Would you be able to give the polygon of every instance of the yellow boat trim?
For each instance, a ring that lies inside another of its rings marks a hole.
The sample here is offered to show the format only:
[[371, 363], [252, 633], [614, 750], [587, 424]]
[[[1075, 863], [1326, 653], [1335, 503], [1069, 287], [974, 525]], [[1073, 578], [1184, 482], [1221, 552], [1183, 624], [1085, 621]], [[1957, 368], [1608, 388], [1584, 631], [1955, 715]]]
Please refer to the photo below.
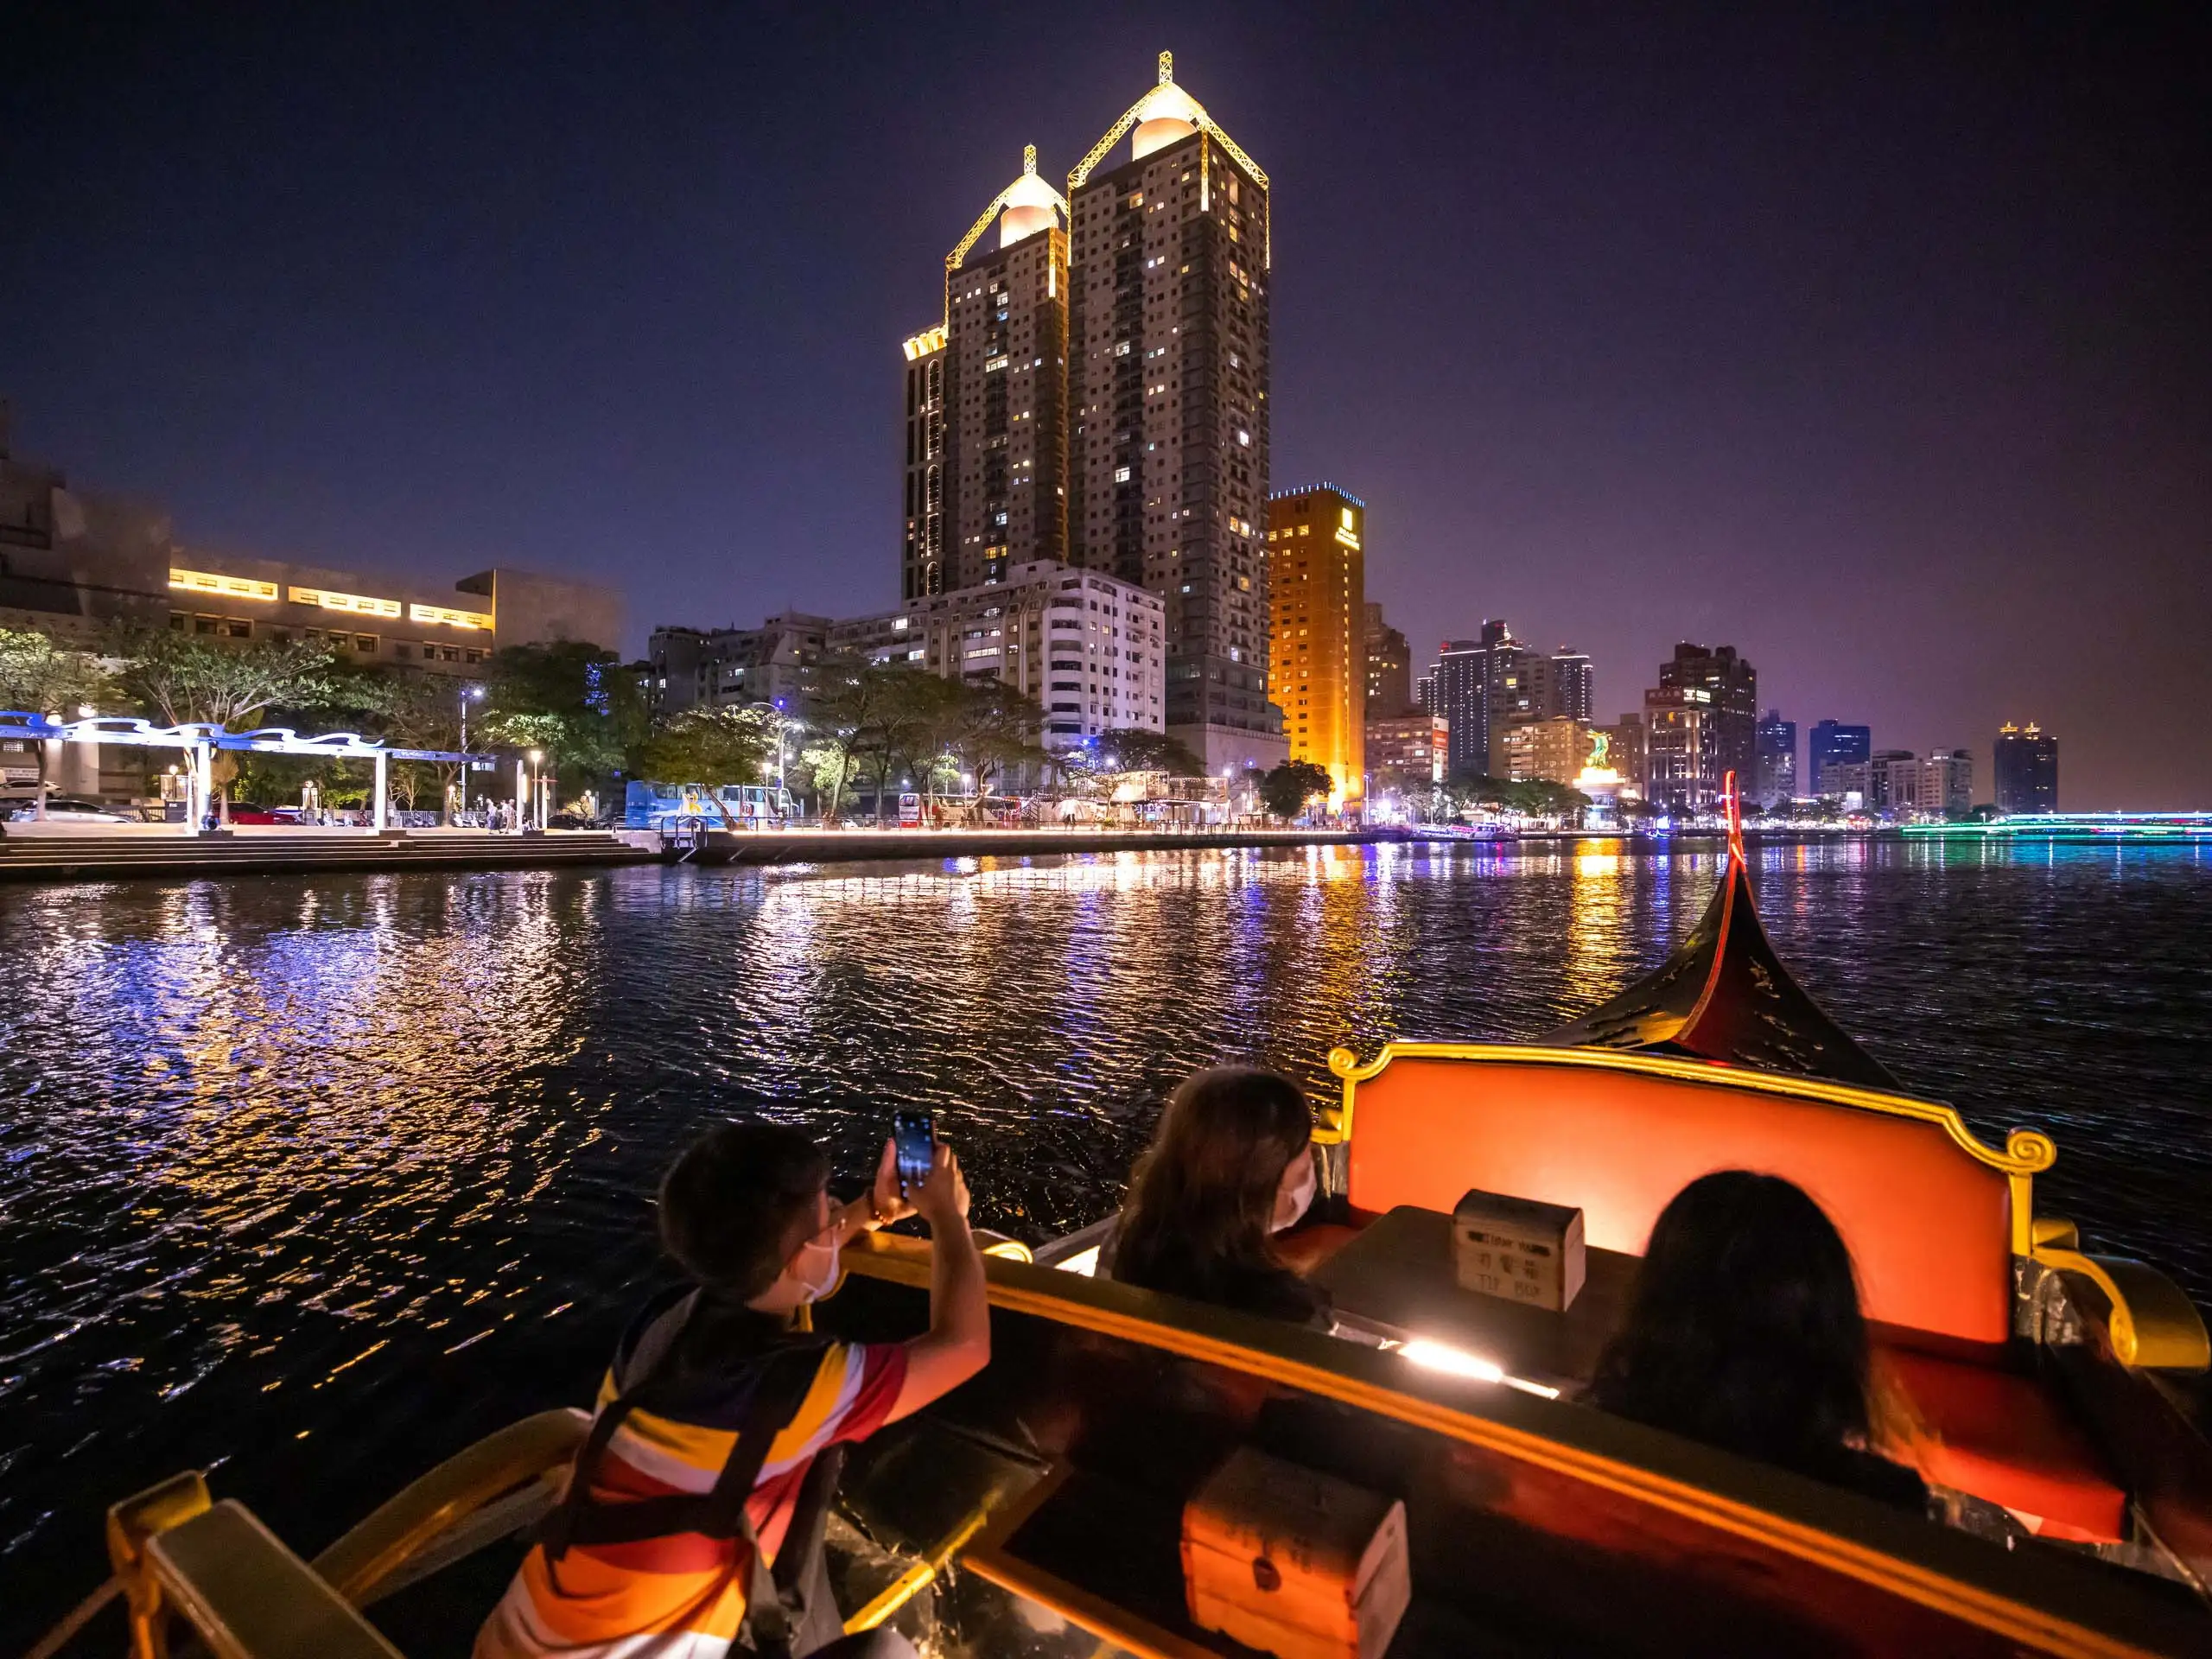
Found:
[[[2116, 1659], [2153, 1652], [1882, 1550], [1710, 1491], [1507, 1422], [1405, 1394], [1325, 1367], [1179, 1325], [1168, 1325], [1072, 1299], [1052, 1268], [985, 1260], [988, 1299], [992, 1306], [1255, 1376], [1491, 1451], [1757, 1542], [2046, 1652], [2088, 1659]], [[926, 1290], [930, 1275], [930, 1248], [918, 1241], [868, 1233], [845, 1251], [850, 1271]], [[1559, 1406], [1513, 1395], [1499, 1401], [1507, 1412], [1558, 1411]], [[1192, 1309], [1194, 1313], [1237, 1319], [1217, 1310]], [[1287, 1338], [1310, 1334], [1286, 1329]]]
[[1492, 1043], [1391, 1042], [1363, 1065], [1351, 1049], [1334, 1048], [1327, 1058], [1331, 1071], [1343, 1082], [1341, 1104], [1316, 1128], [1314, 1141], [1325, 1145], [1348, 1142], [1353, 1132], [1356, 1085], [1379, 1074], [1395, 1058], [1431, 1058], [1496, 1064], [1546, 1065], [1630, 1072], [1705, 1085], [1810, 1101], [1936, 1124], [1966, 1154], [2005, 1175], [2009, 1185], [2012, 1254], [2024, 1256], [2032, 1254], [2032, 1176], [2056, 1163], [2056, 1142], [2040, 1131], [2019, 1128], [2010, 1132], [2003, 1152], [1985, 1144], [1969, 1129], [1954, 1106], [1825, 1079], [1746, 1070], [1714, 1062], [1615, 1050]]

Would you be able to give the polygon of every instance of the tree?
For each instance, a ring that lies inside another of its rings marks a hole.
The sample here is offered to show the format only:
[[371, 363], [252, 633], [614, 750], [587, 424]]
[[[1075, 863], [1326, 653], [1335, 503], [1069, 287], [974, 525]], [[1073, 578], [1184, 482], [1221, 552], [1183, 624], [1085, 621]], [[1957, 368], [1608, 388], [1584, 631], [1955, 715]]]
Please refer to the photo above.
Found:
[[[0, 629], [0, 705], [10, 711], [54, 717], [73, 717], [79, 707], [95, 707], [113, 690], [98, 660], [85, 652], [63, 649], [41, 632]], [[48, 785], [46, 743], [35, 743], [41, 799]]]
[[1333, 785], [1329, 774], [1323, 767], [1306, 760], [1287, 760], [1265, 773], [1259, 782], [1259, 793], [1262, 803], [1274, 816], [1287, 820], [1299, 817], [1314, 798], [1326, 798]]
[[110, 652], [124, 662], [116, 681], [124, 691], [170, 726], [207, 722], [228, 730], [245, 730], [270, 709], [306, 709], [327, 707], [338, 691], [332, 652], [319, 645], [256, 639], [240, 646], [170, 630], [125, 627], [112, 635]]
[[995, 678], [963, 684], [949, 709], [944, 749], [972, 779], [977, 797], [988, 793], [991, 780], [1014, 766], [1040, 766], [1049, 758], [1038, 741], [1044, 715], [1038, 702], [1006, 683]]
[[565, 642], [512, 647], [495, 652], [488, 664], [484, 731], [492, 741], [512, 748], [539, 750], [556, 772], [596, 782], [620, 773], [630, 749], [647, 734], [648, 717], [639, 688], [613, 653], [588, 642]]
[[1186, 744], [1161, 732], [1143, 728], [1113, 728], [1098, 734], [1096, 747], [1100, 770], [1116, 772], [1150, 772], [1177, 778], [1195, 778], [1205, 775], [1204, 762]]
[[760, 782], [763, 761], [775, 747], [777, 715], [764, 706], [691, 709], [677, 715], [660, 726], [632, 751], [632, 774], [662, 783], [700, 785], [710, 788]]
[[880, 668], [857, 658], [841, 656], [824, 659], [809, 670], [803, 694], [806, 726], [821, 741], [809, 747], [805, 754], [818, 790], [825, 793], [821, 813], [825, 823], [837, 820], [845, 793], [862, 772], [862, 759], [879, 726], [884, 709], [898, 693], [891, 676], [906, 672]]

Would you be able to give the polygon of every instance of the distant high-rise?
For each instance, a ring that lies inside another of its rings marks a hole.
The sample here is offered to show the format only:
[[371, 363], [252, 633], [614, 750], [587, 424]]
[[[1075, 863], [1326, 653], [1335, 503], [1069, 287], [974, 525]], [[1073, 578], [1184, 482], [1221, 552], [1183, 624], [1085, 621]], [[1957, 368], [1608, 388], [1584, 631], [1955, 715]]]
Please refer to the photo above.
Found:
[[1873, 753], [1869, 760], [1868, 787], [1865, 804], [1868, 810], [1877, 812], [1915, 810], [1918, 803], [1920, 761], [1913, 750], [1888, 749]]
[[1796, 723], [1783, 719], [1778, 710], [1770, 710], [1757, 725], [1757, 778], [1753, 798], [1765, 806], [1793, 798], [1796, 792]]
[[1808, 735], [1808, 793], [1815, 798], [1826, 798], [1840, 792], [1827, 778], [1827, 769], [1833, 766], [1868, 764], [1872, 756], [1871, 729], [1868, 726], [1842, 724], [1830, 718], [1815, 723]]
[[1546, 716], [1589, 722], [1594, 719], [1594, 670], [1586, 654], [1564, 645], [1551, 653], [1545, 664], [1547, 677], [1542, 708]]
[[2058, 810], [2058, 747], [2056, 741], [2031, 721], [2024, 727], [2007, 722], [2001, 728], [1993, 745], [1994, 799], [1999, 810], [2010, 814], [2046, 813]]
[[1485, 620], [1478, 639], [1446, 641], [1434, 668], [1433, 711], [1447, 720], [1449, 771], [1453, 775], [1492, 775], [1494, 735], [1503, 728], [1498, 717], [1501, 702], [1520, 693], [1519, 676], [1507, 663], [1522, 654], [1503, 620]]
[[1757, 683], [1755, 669], [1732, 647], [1681, 643], [1670, 660], [1660, 665], [1657, 687], [1645, 693], [1647, 765], [1650, 798], [1673, 810], [1695, 812], [1709, 810], [1720, 797], [1728, 772], [1734, 772], [1740, 781], [1753, 779], [1756, 758]]
[[1337, 800], [1363, 798], [1367, 669], [1367, 606], [1363, 597], [1364, 503], [1333, 485], [1320, 484], [1279, 493], [1268, 502], [1267, 537], [1272, 607], [1268, 696], [1282, 715], [1290, 759], [1311, 761], [1329, 772]]
[[[1000, 582], [1013, 565], [1067, 557], [1069, 250], [1065, 201], [1037, 174], [1033, 146], [1026, 152], [1024, 173], [995, 197], [946, 258], [944, 321], [906, 340], [905, 536], [902, 559], [902, 598], [907, 600]], [[980, 253], [977, 246], [995, 221], [997, 245]]]
[[1365, 607], [1366, 697], [1370, 720], [1396, 716], [1416, 708], [1412, 672], [1412, 654], [1405, 633], [1385, 622], [1381, 604], [1370, 601]]
[[1068, 499], [1070, 557], [1161, 594], [1167, 606], [1167, 726], [1217, 773], [1230, 766], [1273, 765], [1287, 753], [1278, 715], [1268, 699], [1269, 574], [1263, 535], [1269, 476], [1269, 182], [1266, 175], [1173, 79], [1170, 55], [1161, 54], [1158, 84], [1125, 113], [1068, 176], [1072, 238], [1069, 340], [1071, 452]]

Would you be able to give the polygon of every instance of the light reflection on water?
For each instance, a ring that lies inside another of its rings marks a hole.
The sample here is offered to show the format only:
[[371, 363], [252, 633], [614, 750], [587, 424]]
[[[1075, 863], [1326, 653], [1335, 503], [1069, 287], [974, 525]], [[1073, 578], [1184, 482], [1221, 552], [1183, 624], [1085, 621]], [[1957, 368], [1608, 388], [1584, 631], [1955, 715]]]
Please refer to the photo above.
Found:
[[[1665, 953], [1702, 908], [1719, 868], [1712, 853], [1641, 859], [1586, 842], [1522, 855], [1480, 848], [1339, 848], [769, 873], [677, 870], [347, 877], [0, 892], [0, 1090], [16, 1103], [0, 1122], [0, 1577], [54, 1587], [0, 1612], [0, 1643], [31, 1634], [98, 1576], [101, 1506], [179, 1467], [228, 1461], [217, 1479], [310, 1550], [398, 1480], [507, 1417], [585, 1395], [625, 1308], [656, 1274], [645, 1198], [671, 1151], [710, 1115], [760, 1113], [816, 1127], [850, 1176], [866, 1164], [894, 1103], [930, 1106], [962, 1147], [983, 1222], [1038, 1236], [1109, 1209], [1167, 1086], [1195, 1065], [1255, 1056], [1325, 1089], [1327, 1050], [1407, 1037], [1528, 1036], [1586, 1008]], [[1782, 955], [1840, 1019], [1921, 1091], [1956, 1099], [1987, 1138], [2023, 1122], [2050, 1129], [2062, 1149], [2043, 1205], [2080, 1219], [2096, 1246], [2140, 1253], [2212, 1294], [2212, 1252], [2197, 1221], [2212, 1191], [2205, 1078], [2212, 1049], [2212, 887], [2199, 854], [1847, 846], [1761, 854], [1760, 906]]]

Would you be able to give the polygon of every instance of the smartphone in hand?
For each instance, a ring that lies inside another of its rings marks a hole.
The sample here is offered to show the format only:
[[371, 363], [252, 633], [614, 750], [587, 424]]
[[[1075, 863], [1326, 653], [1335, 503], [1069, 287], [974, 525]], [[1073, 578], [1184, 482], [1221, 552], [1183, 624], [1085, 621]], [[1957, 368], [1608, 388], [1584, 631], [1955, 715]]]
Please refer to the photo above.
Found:
[[932, 1113], [902, 1110], [893, 1113], [893, 1131], [897, 1169], [902, 1196], [910, 1196], [927, 1179], [932, 1165], [935, 1144], [934, 1117]]

